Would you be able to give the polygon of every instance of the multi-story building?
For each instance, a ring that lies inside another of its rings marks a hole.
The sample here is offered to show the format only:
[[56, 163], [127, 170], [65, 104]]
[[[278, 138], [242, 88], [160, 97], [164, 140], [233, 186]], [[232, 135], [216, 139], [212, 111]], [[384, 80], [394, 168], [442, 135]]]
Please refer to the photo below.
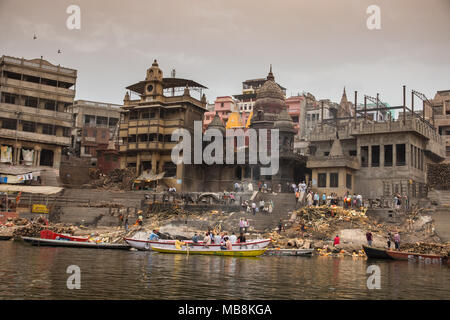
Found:
[[211, 123], [216, 113], [225, 123], [226, 123], [230, 114], [237, 111], [236, 101], [230, 96], [220, 96], [222, 97], [217, 97], [214, 103], [214, 108], [204, 113], [203, 127], [205, 130], [208, 126], [210, 122]]
[[74, 99], [77, 74], [76, 70], [54, 65], [42, 58], [30, 60], [6, 56], [2, 56], [0, 60], [0, 134], [1, 156], [0, 160], [2, 163], [21, 164], [33, 166], [44, 166], [59, 168], [61, 159], [62, 148], [71, 146], [71, 131], [73, 124], [71, 109]]
[[[200, 91], [206, 87], [192, 80], [177, 78], [163, 78], [163, 73], [156, 60], [147, 71], [146, 79], [126, 88], [139, 95], [139, 99], [131, 99], [128, 91], [125, 96], [119, 135], [119, 147], [121, 168], [129, 167], [136, 168], [137, 175], [148, 174], [158, 175], [164, 173], [164, 183], [169, 186], [174, 186], [178, 190], [195, 189], [194, 185], [195, 181], [202, 178], [201, 174], [197, 174], [193, 165], [185, 164], [176, 164], [172, 162], [171, 151], [178, 143], [171, 140], [172, 133], [177, 129], [187, 129], [194, 138], [194, 121], [199, 121], [201, 131], [201, 124], [206, 108], [206, 96]], [[194, 90], [199, 90], [199, 98], [193, 97]], [[182, 95], [175, 95], [181, 90]]]
[[440, 135], [442, 135], [445, 144], [446, 152], [446, 158], [445, 162], [450, 164], [450, 90], [444, 90], [440, 91], [437, 91], [435, 96], [432, 102], [433, 106], [434, 114], [434, 125], [437, 129]]
[[96, 151], [99, 145], [107, 145], [112, 138], [115, 145], [118, 140], [118, 128], [120, 117], [121, 105], [83, 100], [75, 100], [73, 108], [73, 115], [75, 120], [74, 137], [73, 146], [77, 154], [82, 158], [88, 158], [95, 163], [97, 156]]
[[294, 123], [294, 127], [296, 131], [297, 136], [300, 132], [300, 128], [301, 110], [306, 107], [306, 100], [304, 96], [303, 95], [299, 95], [297, 96], [292, 96], [286, 99], [287, 110], [289, 115], [290, 115]]

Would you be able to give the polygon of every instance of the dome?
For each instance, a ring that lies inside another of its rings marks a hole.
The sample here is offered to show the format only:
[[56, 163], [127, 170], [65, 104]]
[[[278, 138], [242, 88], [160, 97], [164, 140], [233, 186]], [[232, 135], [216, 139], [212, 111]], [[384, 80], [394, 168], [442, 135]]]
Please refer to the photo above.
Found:
[[239, 113], [235, 112], [232, 112], [229, 116], [228, 120], [226, 124], [226, 129], [241, 128], [243, 127], [242, 121], [240, 116]]
[[219, 117], [217, 113], [216, 113], [213, 119], [209, 125], [208, 124], [208, 129], [218, 129], [224, 133], [225, 131], [225, 126], [223, 122], [220, 117]]
[[257, 91], [255, 104], [254, 109], [258, 110], [262, 110], [266, 113], [273, 113], [277, 114], [287, 107], [286, 106], [284, 94], [280, 87], [275, 81], [274, 77], [272, 73], [272, 67], [271, 67], [266, 81], [261, 88]]

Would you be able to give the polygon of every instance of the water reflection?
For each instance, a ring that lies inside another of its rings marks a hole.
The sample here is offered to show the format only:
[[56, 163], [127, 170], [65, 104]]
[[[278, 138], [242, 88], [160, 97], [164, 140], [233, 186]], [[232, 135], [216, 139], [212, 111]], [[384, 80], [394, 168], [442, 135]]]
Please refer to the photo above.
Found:
[[[83, 250], [68, 248], [38, 248], [15, 242], [0, 242], [1, 257], [0, 264], [0, 299], [195, 299], [450, 299], [450, 268], [442, 265], [386, 261], [367, 261], [360, 258], [304, 257], [270, 257], [248, 258], [160, 254], [149, 252], [115, 251], [109, 250]], [[366, 284], [367, 279], [366, 268], [372, 264], [377, 264], [381, 271], [381, 290], [368, 290]], [[66, 289], [67, 267], [74, 264], [81, 268], [81, 290], [70, 290]]]

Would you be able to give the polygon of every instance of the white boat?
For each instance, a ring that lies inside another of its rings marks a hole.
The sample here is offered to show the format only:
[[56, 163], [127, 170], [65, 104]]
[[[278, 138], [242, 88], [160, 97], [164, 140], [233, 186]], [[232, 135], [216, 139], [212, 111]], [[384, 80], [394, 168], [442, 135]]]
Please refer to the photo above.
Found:
[[[127, 238], [123, 239], [132, 247], [139, 250], [152, 250], [152, 246], [156, 246], [161, 249], [175, 249], [176, 247], [177, 240], [161, 240], [153, 241], [141, 239]], [[267, 247], [271, 240], [272, 239], [259, 239], [243, 243], [236, 243], [232, 244], [233, 248], [247, 249], [258, 250], [263, 249]], [[186, 240], [182, 242], [190, 245], [188, 247], [195, 249], [205, 247], [202, 241], [195, 243], [191, 240]], [[211, 244], [208, 247], [216, 250], [220, 250], [221, 244]]]

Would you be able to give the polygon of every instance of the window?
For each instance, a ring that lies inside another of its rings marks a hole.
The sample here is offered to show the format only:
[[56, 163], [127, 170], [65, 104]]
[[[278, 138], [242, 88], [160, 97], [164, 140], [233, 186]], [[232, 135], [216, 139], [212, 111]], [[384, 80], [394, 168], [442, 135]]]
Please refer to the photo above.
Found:
[[3, 93], [2, 96], [2, 101], [5, 103], [11, 104], [15, 104], [16, 102], [17, 95], [12, 94], [8, 93]]
[[109, 118], [109, 127], [115, 127], [117, 124], [119, 120], [118, 118]]
[[371, 146], [372, 152], [371, 159], [372, 157], [372, 167], [379, 167], [380, 163], [380, 146]]
[[133, 120], [139, 119], [138, 118], [138, 113], [135, 111], [131, 111], [130, 114], [130, 118], [128, 119]]
[[393, 162], [393, 146], [391, 145], [384, 145], [384, 166], [387, 167], [392, 166]]
[[71, 135], [71, 128], [67, 127], [63, 127], [63, 136], [66, 137], [70, 137]]
[[44, 104], [44, 108], [47, 110], [50, 110], [55, 111], [56, 109], [56, 101], [52, 100], [45, 100]]
[[47, 124], [43, 124], [42, 127], [42, 133], [44, 134], [51, 135], [55, 135], [55, 131], [56, 131], [54, 126], [52, 125]]
[[329, 156], [330, 152], [324, 152], [324, 156]]
[[349, 153], [350, 156], [357, 156], [357, 151], [355, 150], [350, 150]]
[[326, 186], [326, 173], [319, 173], [318, 176], [318, 187], [321, 188], [325, 188]]
[[22, 131], [29, 132], [35, 132], [36, 130], [36, 124], [34, 122], [24, 121], [22, 123]]
[[144, 142], [148, 141], [148, 135], [146, 134], [139, 134], [139, 142]]
[[330, 173], [330, 187], [333, 188], [337, 188], [339, 183], [338, 178], [338, 173]]
[[91, 115], [85, 115], [84, 118], [84, 124], [88, 126], [95, 126], [95, 116]]
[[17, 120], [13, 119], [2, 119], [2, 128], [6, 129], [15, 130], [16, 130], [17, 124]]
[[361, 166], [364, 167], [368, 167], [368, 146], [362, 146], [361, 149]]
[[396, 166], [405, 166], [406, 162], [406, 155], [405, 144], [397, 144], [396, 147]]
[[34, 97], [26, 96], [25, 99], [25, 106], [37, 108], [38, 104], [38, 99]]
[[177, 165], [170, 161], [163, 163], [163, 171], [165, 172], [165, 176], [168, 177], [176, 177]]
[[108, 118], [106, 117], [97, 116], [96, 123], [97, 126], [101, 126], [104, 127], [108, 126]]
[[346, 174], [346, 187], [349, 189], [353, 188], [352, 187], [352, 175], [350, 174]]

